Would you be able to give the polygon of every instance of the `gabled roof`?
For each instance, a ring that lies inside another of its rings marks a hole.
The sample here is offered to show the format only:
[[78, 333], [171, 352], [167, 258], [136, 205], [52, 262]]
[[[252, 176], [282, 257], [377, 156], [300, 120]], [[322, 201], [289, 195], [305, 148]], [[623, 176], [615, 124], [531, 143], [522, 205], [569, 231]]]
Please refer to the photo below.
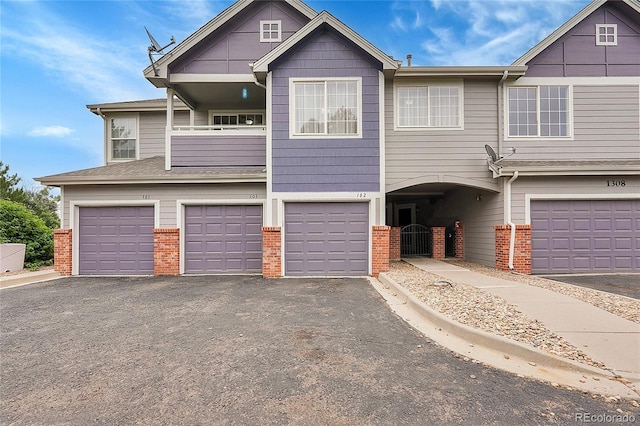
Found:
[[[261, 0], [239, 0], [223, 11], [191, 35], [162, 57], [155, 62], [155, 66], [158, 71], [158, 76], [155, 76], [153, 66], [148, 66], [143, 72], [145, 77], [152, 82], [155, 80], [165, 80], [167, 77], [167, 67], [169, 63], [175, 60], [185, 53], [227, 22], [239, 14], [254, 2], [258, 2]], [[318, 15], [315, 11], [300, 0], [282, 0], [310, 19]]]
[[[573, 17], [566, 22], [547, 37], [515, 61], [512, 65], [524, 65], [526, 64], [535, 57], [560, 38], [607, 2], [613, 0], [595, 0], [590, 3]], [[640, 0], [615, 0], [626, 4], [640, 14]]]
[[143, 184], [166, 183], [225, 183], [248, 182], [266, 182], [266, 174], [264, 166], [230, 167], [214, 167], [206, 168], [194, 167], [174, 168], [169, 171], [165, 170], [165, 156], [157, 156], [151, 158], [108, 165], [37, 178], [35, 179], [44, 185], [55, 186], [101, 184]]
[[399, 68], [400, 63], [389, 56], [376, 47], [328, 12], [324, 10], [314, 18], [307, 24], [273, 50], [253, 64], [252, 68], [254, 73], [259, 76], [264, 76], [269, 70], [269, 65], [298, 43], [304, 39], [315, 30], [321, 26], [327, 24], [362, 49], [367, 53], [378, 60], [382, 63], [383, 71], [389, 71], [394, 72]]

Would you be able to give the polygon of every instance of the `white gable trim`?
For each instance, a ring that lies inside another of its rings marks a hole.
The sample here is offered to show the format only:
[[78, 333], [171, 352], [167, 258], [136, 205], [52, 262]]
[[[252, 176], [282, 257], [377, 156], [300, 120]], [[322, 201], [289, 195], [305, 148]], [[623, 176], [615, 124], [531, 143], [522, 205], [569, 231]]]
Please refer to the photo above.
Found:
[[[557, 29], [542, 41], [532, 48], [526, 53], [515, 61], [512, 65], [525, 65], [531, 60], [573, 28], [600, 7], [610, 0], [594, 0], [569, 20]], [[620, 0], [639, 13], [640, 13], [640, 3], [636, 0]]]

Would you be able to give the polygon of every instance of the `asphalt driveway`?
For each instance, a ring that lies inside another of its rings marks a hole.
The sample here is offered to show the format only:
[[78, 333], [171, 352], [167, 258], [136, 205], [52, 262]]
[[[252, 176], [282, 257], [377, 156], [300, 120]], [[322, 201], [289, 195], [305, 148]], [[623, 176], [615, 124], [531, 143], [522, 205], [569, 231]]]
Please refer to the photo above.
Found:
[[545, 278], [566, 283], [580, 286], [638, 299], [640, 299], [640, 274], [598, 274], [580, 275], [568, 274], [566, 275], [557, 275], [545, 276]]
[[0, 424], [7, 424], [367, 424], [504, 424], [573, 423], [577, 413], [615, 413], [617, 408], [636, 410], [627, 403], [609, 404], [580, 393], [556, 388], [463, 360], [424, 338], [391, 312], [366, 279], [298, 279], [264, 280], [258, 277], [205, 277], [163, 278], [70, 278], [0, 291], [1, 338], [0, 355]]

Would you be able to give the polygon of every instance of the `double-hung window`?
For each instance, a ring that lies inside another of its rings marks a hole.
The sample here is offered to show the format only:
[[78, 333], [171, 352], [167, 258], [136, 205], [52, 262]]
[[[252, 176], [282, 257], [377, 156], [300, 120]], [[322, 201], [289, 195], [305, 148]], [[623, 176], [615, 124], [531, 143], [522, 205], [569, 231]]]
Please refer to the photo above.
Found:
[[291, 136], [359, 137], [361, 133], [361, 79], [327, 79], [325, 80], [293, 80], [291, 84]]
[[134, 117], [119, 117], [109, 119], [110, 125], [109, 134], [110, 140], [111, 160], [131, 160], [136, 159], [137, 131], [137, 119]]
[[414, 86], [402, 85], [397, 88], [396, 94], [397, 108], [397, 128], [460, 128], [462, 124], [462, 85], [426, 85]]
[[570, 137], [569, 100], [569, 86], [537, 86], [535, 87], [509, 87], [508, 92], [508, 136], [513, 137]]

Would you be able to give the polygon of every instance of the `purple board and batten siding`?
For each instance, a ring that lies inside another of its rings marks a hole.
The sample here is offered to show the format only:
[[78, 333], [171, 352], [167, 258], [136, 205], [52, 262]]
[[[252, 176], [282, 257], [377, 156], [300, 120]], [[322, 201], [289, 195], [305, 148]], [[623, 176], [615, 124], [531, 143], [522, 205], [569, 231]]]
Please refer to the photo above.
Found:
[[187, 54], [169, 66], [169, 73], [244, 74], [252, 73], [248, 65], [265, 55], [281, 43], [260, 43], [260, 20], [280, 20], [282, 27], [282, 40], [284, 41], [307, 23], [309, 19], [301, 14], [285, 2], [255, 2], [204, 40]]
[[[380, 135], [379, 74], [380, 64], [331, 29], [319, 29], [273, 67], [272, 131], [273, 191], [282, 192], [295, 192], [380, 191]], [[362, 77], [362, 138], [328, 139], [316, 138], [302, 139], [289, 139], [289, 78]]]
[[154, 242], [153, 238], [154, 218], [154, 207], [135, 207], [80, 207], [79, 212], [79, 275], [151, 275], [154, 271]]
[[174, 135], [171, 139], [171, 161], [173, 167], [189, 166], [193, 167], [216, 166], [266, 166], [266, 136], [235, 136], [231, 137], [221, 136], [178, 136]]
[[[640, 23], [632, 21], [630, 17], [638, 14], [622, 2], [608, 2], [586, 18], [534, 58], [528, 64], [527, 77], [573, 77], [636, 76], [640, 75]], [[595, 41], [596, 24], [617, 24], [618, 46], [596, 46]]]
[[640, 272], [640, 200], [569, 200], [565, 201], [553, 200], [535, 200], [531, 204], [532, 244], [532, 273], [586, 273], [609, 272]]

